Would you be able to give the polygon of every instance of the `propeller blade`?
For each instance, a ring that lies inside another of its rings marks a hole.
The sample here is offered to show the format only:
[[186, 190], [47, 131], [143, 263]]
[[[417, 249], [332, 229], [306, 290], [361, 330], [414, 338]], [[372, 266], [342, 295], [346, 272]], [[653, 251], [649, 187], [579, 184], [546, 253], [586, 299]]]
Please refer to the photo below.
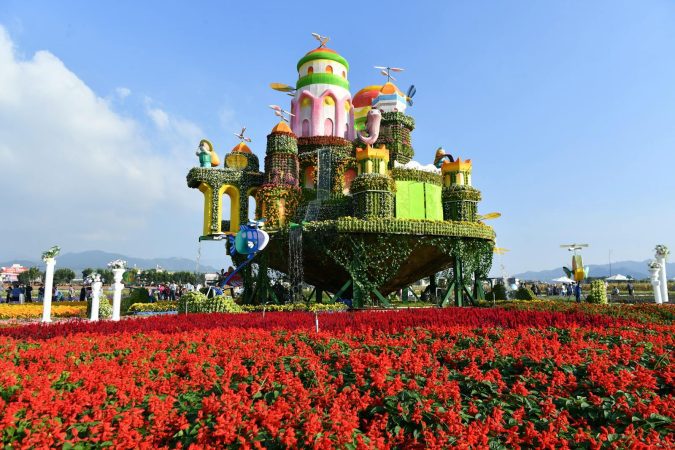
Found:
[[283, 83], [270, 83], [270, 87], [275, 90], [283, 92], [289, 92], [294, 90], [296, 89], [291, 86]]
[[413, 102], [412, 98], [409, 98], [408, 96], [407, 101], [407, 102], [409, 106], [413, 106]]
[[389, 78], [392, 80], [396, 81], [396, 78], [389, 74], [388, 77]]
[[388, 69], [392, 70], [390, 71], [399, 72], [403, 71], [406, 69], [393, 67]]
[[280, 111], [281, 109], [281, 107], [277, 105], [269, 105], [270, 108], [276, 111]]
[[312, 32], [311, 35], [318, 39], [318, 38], [322, 37], [317, 33]]
[[415, 85], [411, 85], [409, 88], [407, 93], [407, 97], [412, 98], [416, 93], [416, 89]]
[[385, 70], [381, 70], [381, 74], [385, 76], [388, 76], [388, 72]]
[[501, 213], [497, 212], [493, 212], [484, 215], [480, 215], [479, 218], [479, 220], [488, 220], [495, 219], [501, 217]]
[[379, 66], [374, 66], [374, 68], [384, 70], [388, 69], [386, 68], [388, 67]]
[[241, 135], [244, 135], [245, 131], [246, 131], [246, 127], [243, 127], [241, 131]]
[[245, 141], [250, 143], [251, 141], [252, 143], [252, 139], [247, 137], [244, 138]]

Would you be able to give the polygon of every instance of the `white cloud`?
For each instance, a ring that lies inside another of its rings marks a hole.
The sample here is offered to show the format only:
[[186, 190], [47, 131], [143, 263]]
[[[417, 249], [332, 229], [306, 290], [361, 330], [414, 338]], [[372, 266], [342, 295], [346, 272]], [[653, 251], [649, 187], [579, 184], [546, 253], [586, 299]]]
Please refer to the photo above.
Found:
[[169, 117], [167, 113], [163, 110], [158, 108], [147, 108], [147, 113], [157, 127], [161, 130], [166, 130], [169, 126]]
[[[153, 108], [146, 110], [161, 133], [154, 134], [138, 122], [114, 111], [106, 100], [98, 96], [54, 55], [42, 50], [29, 59], [19, 58], [5, 29], [0, 26], [0, 190], [6, 194], [3, 200], [3, 241], [0, 247], [0, 259], [18, 254], [34, 253], [54, 242], [76, 249], [99, 248], [114, 248], [117, 242], [129, 241], [130, 237], [160, 229], [165, 219], [199, 209], [184, 182], [186, 169], [194, 165], [194, 150], [202, 133], [198, 126], [186, 120], [173, 117], [164, 110]], [[128, 88], [117, 88], [116, 93], [121, 99], [131, 94]], [[98, 238], [98, 246], [85, 241]], [[14, 239], [5, 239], [10, 233]]]
[[115, 91], [117, 95], [120, 99], [124, 99], [128, 97], [131, 93], [131, 91], [129, 88], [123, 87], [117, 87]]

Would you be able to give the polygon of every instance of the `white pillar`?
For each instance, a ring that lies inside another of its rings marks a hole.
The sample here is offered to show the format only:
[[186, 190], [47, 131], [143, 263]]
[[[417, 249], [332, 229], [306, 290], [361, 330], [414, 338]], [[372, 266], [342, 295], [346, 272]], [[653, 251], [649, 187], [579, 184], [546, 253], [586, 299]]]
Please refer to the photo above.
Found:
[[92, 284], [92, 299], [90, 319], [92, 321], [99, 321], [100, 297], [102, 287], [102, 283], [98, 277]]
[[52, 296], [53, 282], [55, 262], [55, 258], [45, 258], [46, 268], [44, 291], [43, 306], [43, 311], [42, 322], [47, 323], [51, 322], [51, 306]]
[[658, 263], [654, 262], [649, 264], [649, 270], [651, 278], [651, 283], [653, 288], [655, 300], [655, 304], [661, 304], [662, 302], [660, 284], [659, 275], [660, 271], [660, 267]]
[[661, 266], [659, 274], [661, 294], [661, 298], [664, 303], [669, 302], [668, 292], [668, 288], [666, 272], [666, 259], [667, 253], [663, 252], [663, 253], [657, 251], [656, 256], [656, 260]]
[[113, 288], [114, 290], [113, 294], [112, 313], [112, 321], [120, 321], [121, 299], [122, 291], [124, 287], [121, 281], [125, 270], [124, 268], [116, 268], [112, 269], [114, 280]]

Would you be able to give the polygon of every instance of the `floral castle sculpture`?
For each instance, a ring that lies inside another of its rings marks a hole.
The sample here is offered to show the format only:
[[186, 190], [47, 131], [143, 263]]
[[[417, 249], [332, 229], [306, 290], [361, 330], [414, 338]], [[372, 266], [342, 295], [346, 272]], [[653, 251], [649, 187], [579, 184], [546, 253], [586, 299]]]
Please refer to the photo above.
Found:
[[[245, 303], [267, 302], [269, 287], [267, 268], [289, 274], [292, 281], [298, 284], [297, 267], [304, 282], [315, 287], [315, 293], [329, 292], [336, 298], [352, 298], [355, 308], [371, 304], [387, 304], [386, 295], [447, 269], [450, 283], [441, 300], [442, 305], [460, 304], [483, 297], [481, 285], [491, 266], [495, 235], [492, 228], [482, 223], [476, 209], [482, 194], [472, 186], [472, 161], [452, 157], [439, 149], [434, 165], [424, 166], [411, 160], [414, 155], [411, 137], [416, 121], [406, 113], [413, 87], [405, 95], [392, 81], [387, 69], [387, 83], [367, 87], [352, 97], [348, 80], [349, 64], [345, 58], [325, 46], [325, 38], [320, 47], [305, 54], [297, 64], [298, 79], [295, 87], [273, 84], [292, 95], [290, 114], [274, 106], [281, 119], [268, 136], [263, 170], [241, 134], [241, 142], [225, 155], [223, 167], [216, 167], [204, 154], [215, 154], [209, 141], [201, 141], [201, 167], [192, 168], [187, 175], [187, 185], [204, 193], [204, 219], [201, 240], [219, 239], [236, 233], [249, 219], [249, 196], [256, 199], [255, 219], [265, 218], [265, 228], [271, 237], [267, 248], [254, 258], [258, 270], [243, 269]], [[230, 196], [229, 220], [223, 220], [222, 195]], [[236, 253], [232, 258], [238, 265], [244, 258]]]

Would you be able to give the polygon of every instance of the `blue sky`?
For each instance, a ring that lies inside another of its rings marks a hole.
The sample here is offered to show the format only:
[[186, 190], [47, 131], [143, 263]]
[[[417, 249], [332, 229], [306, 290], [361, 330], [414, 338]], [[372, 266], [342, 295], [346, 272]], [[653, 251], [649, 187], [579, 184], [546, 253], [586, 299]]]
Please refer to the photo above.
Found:
[[[35, 257], [55, 241], [70, 251], [99, 249], [146, 257], [175, 255], [194, 258], [201, 217], [201, 194], [186, 188], [184, 175], [194, 162], [193, 151], [200, 137], [210, 138], [220, 155], [237, 143], [231, 133], [246, 125], [253, 140], [252, 149], [263, 159], [265, 136], [276, 122], [267, 104], [288, 104], [287, 97], [266, 87], [272, 81], [294, 83], [296, 61], [316, 44], [309, 33], [315, 31], [332, 37], [329, 46], [348, 58], [352, 92], [381, 80], [372, 65], [396, 65], [407, 69], [398, 79], [402, 89], [414, 82], [418, 90], [411, 113], [418, 123], [412, 138], [418, 162], [429, 163], [437, 146], [474, 161], [474, 185], [484, 193], [480, 212], [501, 211], [503, 216], [494, 222], [499, 245], [510, 250], [501, 260], [508, 272], [554, 267], [568, 263], [568, 254], [557, 246], [570, 241], [590, 243], [585, 262], [606, 263], [611, 248], [613, 260], [648, 259], [655, 243], [673, 244], [675, 141], [675, 3], [668, 1], [536, 1], [429, 2], [422, 5], [393, 1], [372, 4], [344, 1], [323, 7], [321, 2], [166, 2], [4, 1], [0, 5], [0, 26], [3, 30], [7, 64], [0, 65], [0, 118], [0, 188], [16, 194], [3, 211], [21, 219], [0, 224], [11, 237], [0, 246], [0, 259]], [[205, 258], [216, 262], [223, 250], [204, 249]], [[20, 189], [24, 183], [53, 185]], [[13, 77], [1, 78], [16, 67]]]

